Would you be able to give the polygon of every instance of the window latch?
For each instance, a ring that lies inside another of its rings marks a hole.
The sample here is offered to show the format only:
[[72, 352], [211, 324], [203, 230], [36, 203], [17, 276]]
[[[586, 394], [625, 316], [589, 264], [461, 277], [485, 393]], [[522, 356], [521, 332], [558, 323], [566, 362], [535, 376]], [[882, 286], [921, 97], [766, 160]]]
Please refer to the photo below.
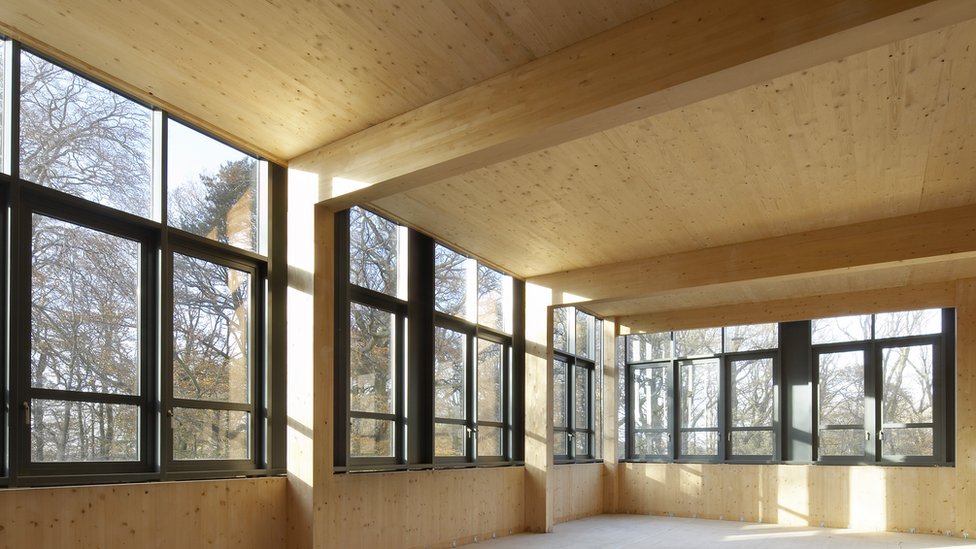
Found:
[[29, 401], [26, 400], [22, 402], [21, 407], [23, 412], [24, 420], [25, 425], [30, 426], [31, 418], [31, 407]]
[[870, 441], [870, 431], [865, 431], [865, 441]]
[[878, 433], [877, 437], [879, 441], [883, 441], [884, 431], [882, 430], [881, 429]]

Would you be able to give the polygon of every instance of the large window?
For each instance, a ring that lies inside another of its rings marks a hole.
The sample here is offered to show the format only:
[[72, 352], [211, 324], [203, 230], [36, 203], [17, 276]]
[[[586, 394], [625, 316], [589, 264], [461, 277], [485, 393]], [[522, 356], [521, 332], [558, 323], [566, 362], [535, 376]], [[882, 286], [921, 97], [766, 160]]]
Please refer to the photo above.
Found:
[[773, 323], [632, 335], [626, 337], [626, 388], [624, 396], [628, 416], [626, 454], [629, 459], [711, 461], [728, 459], [758, 461], [770, 461], [778, 455], [776, 440], [777, 397], [778, 326]]
[[350, 420], [336, 424], [336, 467], [358, 470], [502, 463], [521, 460], [521, 385], [521, 358], [514, 348], [520, 345], [521, 319], [512, 311], [521, 311], [521, 282], [453, 249], [362, 208], [355, 207], [337, 216], [337, 282], [336, 415]]
[[8, 442], [4, 480], [10, 485], [141, 480], [263, 473], [283, 466], [284, 441], [272, 439], [270, 426], [283, 420], [269, 394], [279, 371], [267, 359], [274, 351], [269, 334], [269, 295], [284, 281], [268, 279], [271, 237], [269, 164], [172, 119], [168, 114], [97, 83], [9, 40], [0, 49], [1, 144], [0, 197], [4, 202], [5, 254], [10, 316], [4, 325], [10, 398], [3, 424]]
[[[738, 461], [754, 462], [785, 461], [836, 463], [944, 463], [952, 461], [951, 406], [953, 310], [923, 310], [848, 316], [778, 324], [761, 324], [625, 336], [624, 439], [627, 460]], [[788, 405], [781, 404], [788, 391]]]
[[602, 321], [590, 314], [572, 307], [558, 307], [553, 309], [553, 457], [560, 462], [586, 461], [598, 458], [600, 454], [596, 434], [599, 428], [598, 422], [600, 415], [599, 385], [602, 374]]
[[945, 423], [946, 409], [945, 325], [952, 323], [951, 316], [939, 309], [921, 310], [812, 320], [811, 331], [817, 378], [817, 455], [822, 462], [940, 462], [946, 459]]

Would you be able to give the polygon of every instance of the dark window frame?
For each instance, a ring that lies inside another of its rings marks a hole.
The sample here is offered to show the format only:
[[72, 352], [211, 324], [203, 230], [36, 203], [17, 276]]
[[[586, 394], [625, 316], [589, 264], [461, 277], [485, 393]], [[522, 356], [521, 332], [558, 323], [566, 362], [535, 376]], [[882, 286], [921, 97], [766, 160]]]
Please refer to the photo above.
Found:
[[[554, 462], [558, 464], [585, 463], [601, 461], [597, 446], [601, 442], [597, 435], [596, 428], [597, 423], [596, 416], [601, 411], [596, 409], [596, 404], [601, 401], [596, 393], [599, 386], [597, 376], [604, 357], [596, 355], [603, 352], [603, 345], [598, 341], [602, 336], [602, 318], [580, 308], [569, 305], [550, 307], [550, 315], [554, 327], [556, 311], [566, 310], [566, 348], [556, 348], [553, 335], [550, 342], [553, 357], [552, 364], [558, 361], [567, 364], [566, 398], [567, 422], [566, 427], [553, 425], [553, 437], [562, 436], [566, 437], [567, 450], [566, 454], [557, 454], [552, 450]], [[580, 314], [593, 318], [588, 351], [592, 356], [577, 355], [577, 333], [578, 318]], [[578, 368], [586, 371], [586, 400], [582, 405], [587, 418], [586, 425], [581, 426], [577, 424], [577, 409], [580, 404], [576, 398]], [[586, 437], [586, 453], [580, 456], [576, 445], [580, 437]]]
[[[0, 35], [0, 45], [4, 50], [4, 171], [0, 173], [0, 199], [5, 203], [3, 237], [8, 291], [2, 294], [7, 312], [0, 324], [7, 337], [2, 345], [8, 358], [4, 370], [10, 381], [8, 393], [2, 396], [5, 413], [0, 424], [0, 439], [7, 443], [0, 451], [9, 456], [0, 479], [0, 486], [36, 486], [191, 479], [280, 474], [284, 469], [286, 456], [285, 423], [285, 350], [283, 320], [286, 313], [286, 230], [284, 220], [288, 171], [186, 122], [187, 127], [256, 159], [268, 183], [257, 207], [268, 214], [259, 228], [255, 251], [241, 249], [166, 226], [166, 135], [164, 127], [169, 115], [155, 106], [73, 68], [53, 58]], [[139, 242], [139, 394], [135, 396], [31, 388], [30, 372], [31, 324], [31, 217], [34, 213]], [[164, 411], [173, 407], [171, 373], [172, 333], [168, 333], [172, 311], [172, 254], [174, 249], [218, 263], [241, 265], [252, 273], [250, 324], [251, 412], [250, 460], [189, 461], [178, 465], [171, 458], [172, 441], [166, 438], [169, 427]], [[26, 52], [114, 94], [149, 109], [152, 117], [152, 185], [154, 201], [149, 217], [138, 216], [20, 178], [20, 52]], [[139, 406], [138, 461], [32, 463], [28, 408], [20, 404], [38, 398], [133, 404]]]
[[[778, 323], [778, 348], [720, 354], [722, 367], [720, 421], [720, 442], [725, 444], [717, 457], [700, 459], [678, 453], [678, 409], [673, 396], [678, 389], [676, 363], [685, 359], [677, 357], [641, 360], [632, 358], [628, 339], [623, 341], [624, 454], [622, 462], [715, 463], [800, 463], [834, 465], [950, 466], [954, 464], [954, 442], [955, 308], [940, 308], [942, 319], [942, 332], [936, 334], [820, 344], [811, 344], [811, 320]], [[933, 456], [887, 456], [882, 454], [882, 442], [876, 434], [895, 424], [882, 423], [882, 350], [886, 348], [930, 344], [933, 348], [933, 423], [907, 425], [933, 429]], [[864, 456], [819, 456], [819, 353], [862, 350], [865, 357], [865, 431], [872, 434]], [[731, 362], [752, 357], [773, 358], [774, 408], [773, 426], [774, 456], [731, 456], [729, 440], [733, 431], [744, 429], [731, 427]], [[635, 452], [635, 422], [633, 386], [635, 369], [667, 366], [672, 394], [669, 402], [670, 438], [669, 455], [640, 455]], [[798, 383], [809, 386], [805, 393], [787, 385]], [[867, 397], [872, 397], [873, 407], [869, 406]]]
[[[334, 215], [334, 283], [335, 300], [334, 395], [333, 410], [336, 418], [334, 434], [333, 461], [335, 473], [484, 466], [517, 465], [523, 460], [524, 411], [524, 282], [512, 276], [512, 333], [506, 333], [457, 316], [435, 310], [434, 287], [434, 243], [461, 254], [448, 246], [407, 226], [407, 273], [398, 273], [398, 277], [407, 275], [407, 295], [402, 299], [357, 286], [350, 281], [350, 233], [349, 210], [342, 210]], [[406, 400], [409, 404], [398, 404], [397, 431], [408, 443], [398, 445], [393, 458], [357, 458], [350, 455], [349, 430], [350, 407], [349, 396], [350, 339], [349, 312], [350, 303], [365, 300], [397, 309], [407, 327], [404, 331], [405, 350], [397, 350], [402, 358], [398, 378], [403, 384], [397, 387], [397, 402]], [[465, 416], [464, 420], [436, 417], [433, 404], [434, 386], [434, 330], [439, 327], [463, 333], [466, 343], [465, 370]], [[479, 339], [502, 344], [503, 419], [499, 422], [477, 420], [477, 347]], [[465, 456], [435, 456], [435, 428], [436, 424], [464, 425], [466, 431]], [[478, 426], [502, 428], [502, 456], [486, 456], [476, 453]], [[389, 220], [382, 215], [365, 208], [356, 206], [365, 212]], [[478, 261], [476, 265], [495, 269]]]

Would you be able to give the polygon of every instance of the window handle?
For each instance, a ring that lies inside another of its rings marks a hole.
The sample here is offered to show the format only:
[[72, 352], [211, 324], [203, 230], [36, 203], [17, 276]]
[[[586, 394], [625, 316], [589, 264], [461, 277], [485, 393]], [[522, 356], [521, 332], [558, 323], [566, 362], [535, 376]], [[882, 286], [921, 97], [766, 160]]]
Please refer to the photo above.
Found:
[[22, 402], [21, 407], [23, 412], [24, 420], [25, 425], [29, 427], [31, 420], [31, 407], [29, 401], [26, 400]]
[[870, 441], [870, 431], [865, 431], [865, 441]]
[[878, 433], [877, 437], [879, 441], [883, 441], [884, 431], [882, 430], [881, 429]]

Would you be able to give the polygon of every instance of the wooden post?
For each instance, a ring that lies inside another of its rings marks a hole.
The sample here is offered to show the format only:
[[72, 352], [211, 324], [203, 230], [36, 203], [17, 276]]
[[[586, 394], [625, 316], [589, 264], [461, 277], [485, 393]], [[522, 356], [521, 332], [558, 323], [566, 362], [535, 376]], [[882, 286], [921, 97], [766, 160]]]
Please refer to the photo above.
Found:
[[553, 433], [552, 424], [552, 352], [549, 345], [552, 333], [552, 317], [549, 306], [552, 301], [551, 291], [546, 287], [534, 284], [526, 284], [525, 330], [526, 336], [525, 387], [525, 518], [527, 530], [535, 532], [551, 532], [554, 522], [554, 470], [552, 448]]

